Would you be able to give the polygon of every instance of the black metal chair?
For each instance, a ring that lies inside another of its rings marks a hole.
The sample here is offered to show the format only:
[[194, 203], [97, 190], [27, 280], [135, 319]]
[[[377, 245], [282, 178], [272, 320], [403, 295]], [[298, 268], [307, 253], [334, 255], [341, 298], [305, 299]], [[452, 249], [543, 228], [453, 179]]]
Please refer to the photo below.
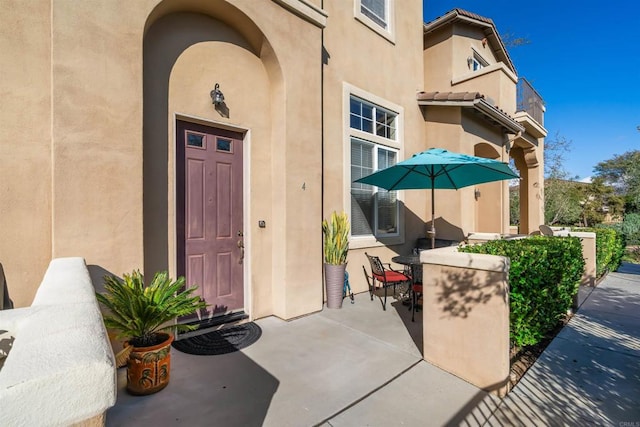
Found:
[[[384, 288], [384, 300], [380, 297], [383, 309], [386, 310], [386, 302], [388, 293], [387, 289], [393, 285], [395, 295], [397, 285], [405, 284], [408, 290], [411, 285], [411, 277], [410, 277], [402, 272], [392, 269], [390, 264], [385, 264], [382, 263], [379, 257], [369, 255], [365, 252], [370, 264], [371, 272], [370, 276], [364, 265], [363, 268], [367, 282], [368, 283], [371, 300], [373, 299], [375, 289]], [[389, 266], [385, 269], [384, 265]]]
[[412, 322], [416, 321], [415, 320], [415, 312], [417, 311], [419, 298], [423, 295], [423, 282], [412, 282], [411, 287], [411, 304], [412, 318]]
[[410, 265], [406, 265], [403, 273], [411, 279], [410, 285], [408, 290], [409, 294], [409, 305], [410, 303], [409, 311], [412, 311], [412, 322], [415, 322], [415, 314], [418, 309], [418, 301], [423, 295], [423, 268], [421, 264], [414, 264]]

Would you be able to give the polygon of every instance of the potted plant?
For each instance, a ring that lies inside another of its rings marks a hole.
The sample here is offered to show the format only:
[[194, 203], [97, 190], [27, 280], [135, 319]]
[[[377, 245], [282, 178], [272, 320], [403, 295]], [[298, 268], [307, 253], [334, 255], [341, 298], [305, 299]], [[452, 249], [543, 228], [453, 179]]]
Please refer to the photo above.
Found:
[[119, 331], [118, 338], [126, 339], [123, 354], [127, 364], [127, 389], [131, 394], [140, 395], [152, 394], [164, 388], [169, 383], [170, 367], [170, 350], [173, 339], [172, 330], [181, 331], [193, 330], [195, 326], [176, 324], [172, 321], [178, 317], [191, 314], [207, 305], [200, 297], [191, 295], [197, 288], [184, 289], [186, 278], [180, 277], [173, 283], [166, 271], [156, 273], [149, 286], [145, 286], [143, 275], [138, 270], [130, 274], [124, 274], [122, 280], [114, 276], [105, 276], [105, 294], [96, 293], [96, 298], [111, 312], [104, 316], [105, 327]]
[[349, 223], [346, 213], [339, 214], [334, 211], [331, 216], [330, 221], [323, 220], [322, 227], [324, 238], [324, 258], [325, 280], [327, 300], [327, 308], [341, 308], [342, 306], [347, 254], [349, 249]]

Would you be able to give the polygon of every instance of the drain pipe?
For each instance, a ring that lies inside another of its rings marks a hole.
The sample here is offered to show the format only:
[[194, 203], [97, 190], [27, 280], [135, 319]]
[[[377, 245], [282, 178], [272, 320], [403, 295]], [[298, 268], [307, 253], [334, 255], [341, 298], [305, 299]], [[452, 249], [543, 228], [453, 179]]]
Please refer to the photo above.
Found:
[[[324, 120], [324, 49], [324, 26], [321, 29], [321, 48], [320, 52], [321, 80], [321, 100], [320, 98], [321, 106], [321, 220], [324, 216], [325, 188], [325, 178], [324, 157], [325, 143]], [[322, 253], [321, 261], [322, 265], [321, 267], [322, 275], [321, 285], [322, 291], [322, 304], [324, 304], [325, 297], [324, 276], [324, 257], [323, 246], [324, 238], [321, 238], [321, 255]], [[324, 0], [321, 0], [320, 8], [324, 11]]]

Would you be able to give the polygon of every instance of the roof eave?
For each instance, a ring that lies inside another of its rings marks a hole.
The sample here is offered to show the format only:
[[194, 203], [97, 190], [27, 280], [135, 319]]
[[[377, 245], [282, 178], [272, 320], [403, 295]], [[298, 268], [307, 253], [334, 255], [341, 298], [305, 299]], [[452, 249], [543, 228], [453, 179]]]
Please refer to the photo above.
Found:
[[425, 100], [418, 100], [418, 105], [423, 106], [434, 106], [455, 107], [472, 108], [491, 120], [500, 125], [508, 133], [517, 134], [525, 131], [525, 128], [508, 115], [489, 103], [483, 98], [467, 101], [447, 101]]

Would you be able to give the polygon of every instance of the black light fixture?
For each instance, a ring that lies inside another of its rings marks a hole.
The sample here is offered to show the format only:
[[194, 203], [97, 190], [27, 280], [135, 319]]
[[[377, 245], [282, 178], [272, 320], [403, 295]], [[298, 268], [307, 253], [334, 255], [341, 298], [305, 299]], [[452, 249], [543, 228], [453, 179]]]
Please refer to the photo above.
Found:
[[214, 88], [215, 89], [210, 92], [210, 95], [212, 99], [212, 103], [216, 106], [218, 106], [224, 103], [224, 97], [223, 93], [219, 90], [219, 85], [220, 84], [216, 83]]

